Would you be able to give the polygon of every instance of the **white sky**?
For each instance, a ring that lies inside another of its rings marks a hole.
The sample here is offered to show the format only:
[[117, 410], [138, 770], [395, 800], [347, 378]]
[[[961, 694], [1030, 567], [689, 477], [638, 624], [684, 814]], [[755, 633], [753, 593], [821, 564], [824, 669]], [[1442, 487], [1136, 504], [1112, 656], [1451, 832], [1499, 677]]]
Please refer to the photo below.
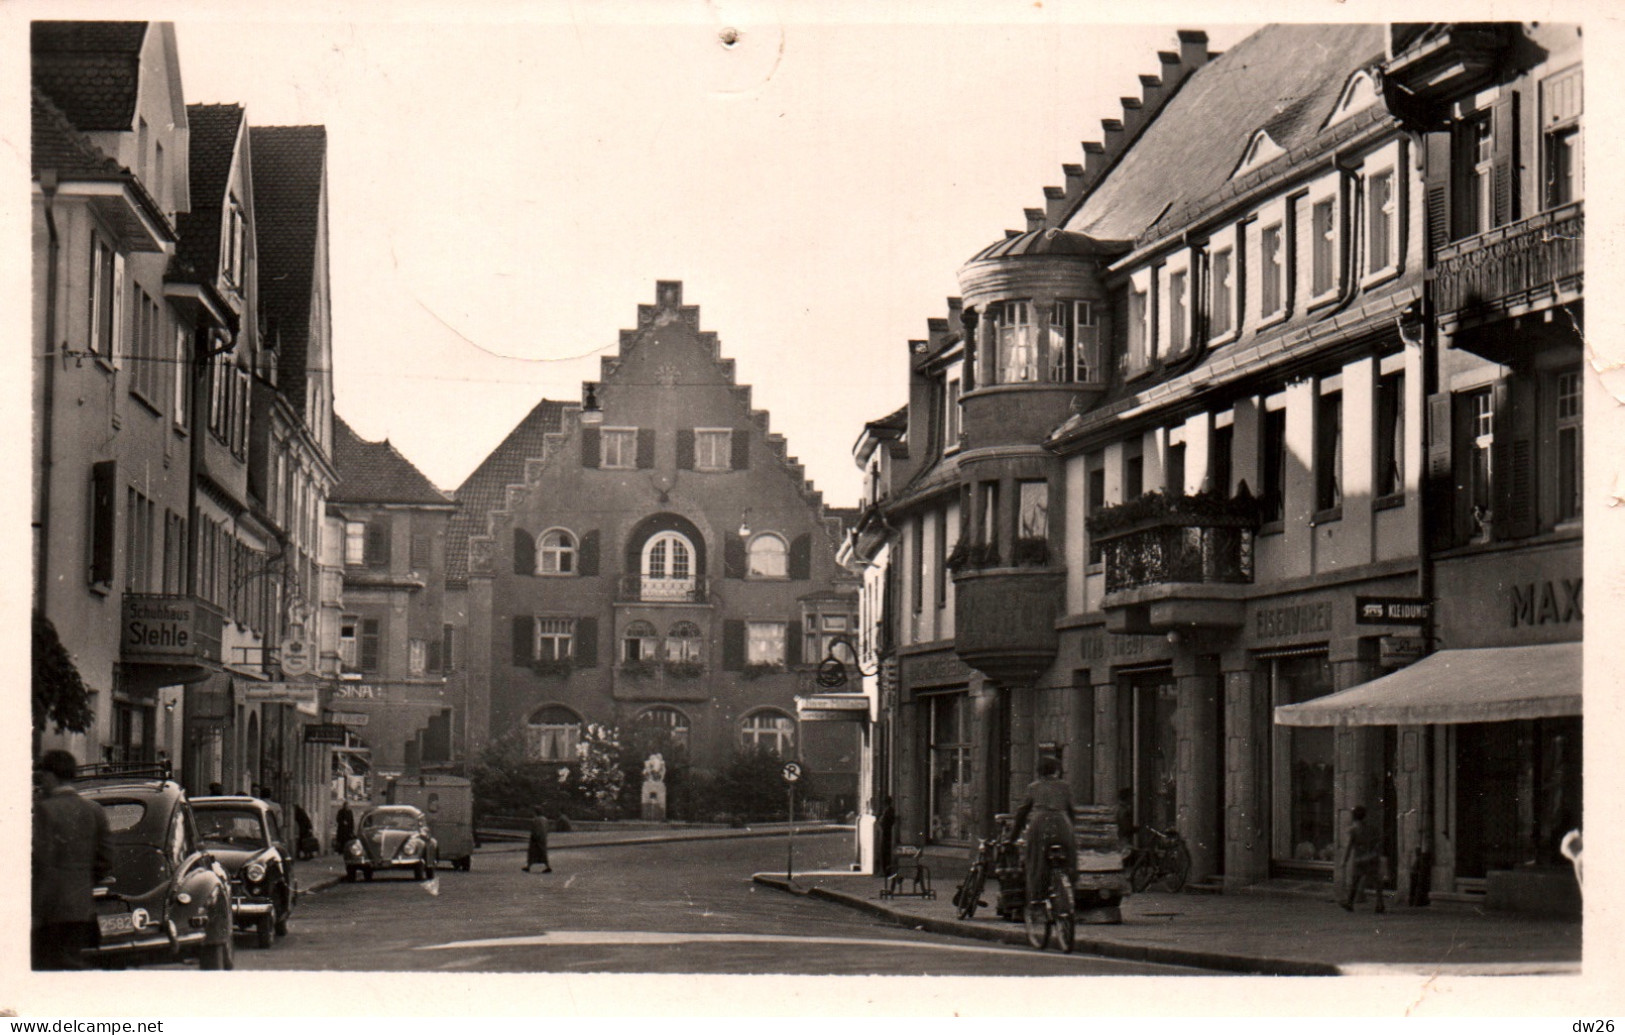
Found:
[[[957, 267], [1043, 201], [1042, 187], [1064, 183], [1061, 170], [1140, 87], [1136, 76], [1158, 71], [1157, 49], [1177, 49], [1176, 27], [1093, 26], [1030, 7], [994, 6], [995, 20], [833, 21], [802, 5], [678, 3], [590, 5], [470, 5], [453, 19], [409, 7], [403, 20], [266, 21], [176, 20], [187, 102], [241, 102], [253, 125], [325, 123], [330, 140], [330, 233], [337, 409], [365, 438], [387, 437], [438, 485], [453, 489], [540, 398], [574, 399], [661, 279], [678, 279], [754, 395], [832, 505], [854, 504], [860, 480], [849, 451], [863, 425], [905, 401], [906, 347], [957, 293]], [[1215, 50], [1241, 37], [1236, 28], [1181, 22], [1208, 30]], [[743, 34], [731, 51], [717, 41], [726, 25]]]

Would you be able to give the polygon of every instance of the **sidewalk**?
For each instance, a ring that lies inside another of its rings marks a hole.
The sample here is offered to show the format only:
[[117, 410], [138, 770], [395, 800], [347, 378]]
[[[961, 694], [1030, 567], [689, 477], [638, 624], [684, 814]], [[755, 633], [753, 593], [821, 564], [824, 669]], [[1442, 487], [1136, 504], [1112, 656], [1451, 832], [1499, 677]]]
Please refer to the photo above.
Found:
[[[1475, 904], [1439, 902], [1422, 908], [1389, 902], [1386, 914], [1374, 915], [1371, 900], [1351, 915], [1336, 906], [1329, 888], [1316, 894], [1249, 892], [1222, 894], [1148, 892], [1129, 896], [1123, 904], [1123, 923], [1079, 925], [1076, 952], [1123, 959], [1259, 975], [1298, 976], [1370, 974], [1580, 974], [1581, 923], [1486, 911]], [[992, 909], [998, 886], [987, 886], [974, 919], [959, 921], [952, 901], [955, 883], [935, 883], [936, 899], [900, 896], [881, 900], [879, 879], [865, 874], [799, 873], [788, 883], [783, 874], [756, 874], [754, 880], [761, 884], [846, 905], [915, 929], [1026, 946], [1022, 925], [1000, 919]]]

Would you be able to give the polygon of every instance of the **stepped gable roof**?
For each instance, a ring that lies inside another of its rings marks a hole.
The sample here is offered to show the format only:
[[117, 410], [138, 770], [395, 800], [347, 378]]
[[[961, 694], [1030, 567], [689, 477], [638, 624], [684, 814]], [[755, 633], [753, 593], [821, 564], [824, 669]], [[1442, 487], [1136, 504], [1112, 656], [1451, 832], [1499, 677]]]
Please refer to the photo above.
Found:
[[250, 127], [250, 144], [257, 240], [258, 276], [258, 302], [262, 314], [278, 318], [280, 334], [279, 382], [285, 396], [303, 398], [309, 332], [326, 155], [326, 131], [324, 125], [302, 126]]
[[230, 176], [232, 159], [244, 116], [244, 108], [235, 104], [195, 104], [187, 106], [191, 211], [177, 217], [179, 240], [171, 271], [186, 271], [202, 282], [213, 282], [218, 272], [223, 203]]
[[470, 536], [487, 534], [487, 514], [503, 506], [507, 485], [523, 483], [526, 460], [546, 456], [546, 437], [562, 431], [565, 403], [543, 399], [509, 433], [452, 494], [459, 507], [448, 527], [446, 559], [448, 584], [465, 584], [468, 573], [468, 541]]
[[450, 498], [439, 490], [387, 440], [371, 441], [363, 439], [339, 416], [335, 413], [332, 460], [339, 479], [327, 497], [333, 503], [380, 503], [442, 505], [451, 503]]
[[1290, 152], [1316, 137], [1352, 73], [1384, 57], [1386, 27], [1373, 24], [1287, 24], [1266, 26], [1194, 72], [1066, 224], [1066, 229], [1110, 240], [1135, 240], [1158, 221], [1165, 210], [1208, 196], [1227, 182], [1249, 140], [1262, 127], [1281, 148]]
[[138, 96], [141, 52], [148, 26], [147, 22], [35, 21], [31, 23], [32, 80], [49, 94], [75, 126], [84, 131], [123, 131], [131, 128]]

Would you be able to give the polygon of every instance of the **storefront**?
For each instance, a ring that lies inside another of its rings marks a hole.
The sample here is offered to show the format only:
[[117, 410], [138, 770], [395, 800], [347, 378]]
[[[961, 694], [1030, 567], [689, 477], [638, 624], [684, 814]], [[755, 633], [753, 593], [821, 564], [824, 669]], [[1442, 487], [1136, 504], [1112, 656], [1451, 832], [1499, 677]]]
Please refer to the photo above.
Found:
[[950, 649], [900, 657], [899, 664], [903, 725], [896, 740], [897, 839], [901, 844], [971, 844], [982, 833], [985, 804], [979, 795], [978, 774], [985, 771], [985, 748], [978, 750], [992, 732], [979, 674], [967, 667]]

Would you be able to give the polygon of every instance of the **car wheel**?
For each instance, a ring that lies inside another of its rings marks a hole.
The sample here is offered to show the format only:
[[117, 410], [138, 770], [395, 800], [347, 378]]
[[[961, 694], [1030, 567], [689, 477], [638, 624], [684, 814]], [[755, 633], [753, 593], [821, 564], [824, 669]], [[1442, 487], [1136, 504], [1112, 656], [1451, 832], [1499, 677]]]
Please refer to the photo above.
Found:
[[420, 862], [414, 865], [413, 873], [414, 879], [420, 882], [428, 880], [428, 869], [426, 863]]
[[364, 876], [366, 881], [371, 882], [374, 878], [374, 872], [370, 867], [363, 869]]
[[291, 890], [284, 888], [278, 898], [279, 909], [274, 912], [275, 917], [274, 926], [276, 935], [282, 937], [287, 935], [289, 919], [293, 902], [293, 895]]
[[275, 923], [273, 915], [266, 914], [257, 918], [255, 927], [256, 935], [256, 946], [261, 949], [270, 949], [274, 943], [275, 932], [274, 927]]

